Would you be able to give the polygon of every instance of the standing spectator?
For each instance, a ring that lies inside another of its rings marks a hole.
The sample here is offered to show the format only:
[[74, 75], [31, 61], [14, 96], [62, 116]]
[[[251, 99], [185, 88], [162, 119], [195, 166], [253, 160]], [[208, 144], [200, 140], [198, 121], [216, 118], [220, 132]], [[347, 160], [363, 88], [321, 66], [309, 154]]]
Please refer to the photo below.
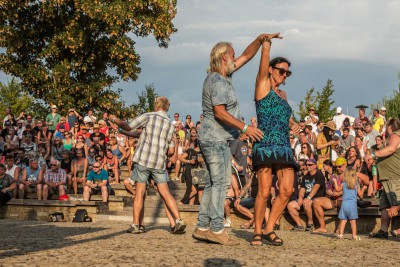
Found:
[[103, 115], [103, 119], [102, 119], [106, 124], [106, 125], [109, 129], [111, 126], [111, 124], [108, 117], [108, 113], [106, 112], [104, 112]]
[[57, 113], [57, 107], [56, 105], [52, 105], [51, 108], [51, 113], [47, 115], [46, 120], [46, 125], [47, 125], [50, 132], [54, 133], [56, 129], [56, 125], [59, 123], [61, 116], [61, 115]]
[[375, 138], [380, 135], [380, 133], [372, 128], [372, 126], [371, 122], [367, 122], [364, 127], [364, 128], [365, 143], [367, 148], [368, 149], [375, 145]]
[[31, 114], [27, 114], [26, 117], [26, 121], [25, 119], [24, 125], [26, 128], [29, 124], [31, 127], [32, 130], [36, 125], [35, 120], [34, 120], [32, 115]]
[[88, 115], [84, 117], [84, 122], [87, 123], [91, 122], [91, 123], [95, 124], [97, 120], [98, 119], [94, 116], [93, 111], [92, 109], [89, 109], [87, 114]]
[[318, 165], [318, 169], [322, 169], [322, 165], [323, 161], [327, 159], [332, 160], [332, 150], [336, 144], [336, 141], [332, 140], [333, 135], [335, 130], [336, 130], [336, 126], [334, 122], [330, 121], [324, 125], [323, 131], [318, 134], [317, 139], [317, 143]]
[[378, 109], [374, 109], [373, 114], [374, 115], [373, 122], [373, 129], [380, 133], [381, 134], [383, 133], [383, 129], [385, 124], [385, 120], [380, 116], [379, 111]]
[[62, 126], [64, 126], [64, 128], [66, 132], [70, 131], [71, 126], [67, 121], [66, 117], [63, 116], [61, 117], [60, 118], [59, 124], [58, 122], [56, 126], [56, 131], [59, 131], [59, 128]]
[[385, 134], [386, 132], [386, 121], [387, 123], [386, 114], [386, 109], [383, 105], [380, 110], [380, 117], [383, 118], [384, 122], [384, 127], [382, 129], [382, 134]]
[[72, 127], [75, 123], [79, 123], [79, 121], [82, 117], [79, 114], [74, 108], [70, 108], [68, 111], [68, 114], [66, 120], [67, 118], [67, 123]]
[[179, 113], [175, 113], [174, 116], [174, 120], [172, 122], [173, 126], [174, 125], [179, 122], [180, 123], [181, 123], [179, 119], [180, 119], [180, 114]]
[[66, 174], [65, 170], [61, 169], [60, 166], [60, 161], [53, 159], [50, 162], [50, 169], [47, 169], [44, 175], [43, 197], [44, 201], [48, 199], [49, 193], [53, 194], [57, 194], [57, 192], [59, 196], [64, 195], [65, 195], [66, 191], [67, 174]]
[[108, 177], [108, 173], [106, 170], [102, 169], [100, 164], [96, 162], [93, 166], [93, 169], [89, 172], [87, 181], [84, 187], [84, 191], [83, 198], [85, 201], [89, 201], [90, 195], [93, 194], [97, 194], [101, 193], [103, 205], [107, 205], [108, 199], [109, 188]]
[[[4, 128], [6, 127], [6, 123], [9, 119], [9, 115], [11, 114], [11, 109], [12, 108], [8, 107], [6, 108], [5, 109], [5, 116], [3, 120], [3, 128]], [[11, 126], [11, 123], [10, 124]]]
[[340, 130], [346, 117], [346, 115], [342, 114], [342, 107], [337, 107], [336, 111], [336, 115], [334, 117], [333, 115], [332, 121], [335, 122], [336, 126], [336, 132], [339, 136], [340, 134]]
[[307, 125], [311, 125], [312, 127], [312, 132], [316, 133], [314, 134], [318, 134], [317, 131], [317, 124], [319, 120], [319, 118], [315, 112], [315, 107], [311, 106], [309, 109], [309, 115], [304, 118], [306, 126]]
[[0, 180], [1, 178], [0, 187], [0, 206], [1, 206], [7, 203], [13, 196], [13, 192], [17, 186], [17, 184], [14, 178], [8, 174], [6, 172], [6, 167], [5, 165], [0, 163]]
[[365, 115], [365, 110], [366, 106], [360, 105], [358, 109], [359, 109], [358, 114], [359, 112], [359, 117], [356, 118], [353, 124], [358, 126], [359, 125], [363, 124], [364, 121], [364, 123], [369, 120], [368, 119]]

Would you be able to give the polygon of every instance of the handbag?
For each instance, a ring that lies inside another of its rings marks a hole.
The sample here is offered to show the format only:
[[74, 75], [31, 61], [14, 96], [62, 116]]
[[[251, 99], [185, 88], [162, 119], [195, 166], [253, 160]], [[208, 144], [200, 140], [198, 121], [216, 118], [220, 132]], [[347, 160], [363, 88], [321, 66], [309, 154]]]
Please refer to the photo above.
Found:
[[191, 171], [192, 179], [192, 183], [193, 185], [197, 185], [203, 187], [206, 185], [206, 181], [209, 180], [210, 180], [210, 175], [207, 169], [203, 167], [200, 167], [200, 164], [198, 168], [193, 168]]

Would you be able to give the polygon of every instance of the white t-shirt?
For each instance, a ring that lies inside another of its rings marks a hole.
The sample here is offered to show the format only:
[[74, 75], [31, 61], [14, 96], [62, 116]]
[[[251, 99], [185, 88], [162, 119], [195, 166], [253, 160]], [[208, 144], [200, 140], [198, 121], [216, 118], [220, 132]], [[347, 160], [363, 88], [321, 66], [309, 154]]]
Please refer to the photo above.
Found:
[[84, 118], [84, 122], [93, 122], [93, 123], [97, 121], [97, 118], [94, 116], [85, 116]]
[[[313, 133], [318, 134], [317, 129], [318, 131], [317, 124], [318, 123], [314, 123], [311, 121], [311, 117], [310, 116], [306, 116], [304, 119], [306, 122], [310, 120], [311, 122], [306, 125], [311, 125], [312, 127], [312, 132], [315, 132]], [[319, 119], [319, 117], [315, 115], [312, 116], [318, 121]]]
[[343, 114], [339, 114], [341, 115], [335, 115], [332, 120], [335, 122], [336, 126], [336, 130], [339, 130], [342, 125], [344, 120], [347, 116]]

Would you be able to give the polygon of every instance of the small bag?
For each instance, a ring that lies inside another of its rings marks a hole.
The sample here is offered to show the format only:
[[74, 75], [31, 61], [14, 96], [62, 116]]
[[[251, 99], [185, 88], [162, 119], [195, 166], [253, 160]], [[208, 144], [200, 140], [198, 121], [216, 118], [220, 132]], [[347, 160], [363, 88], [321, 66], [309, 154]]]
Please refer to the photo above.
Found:
[[192, 179], [192, 183], [193, 185], [197, 185], [201, 187], [204, 187], [206, 184], [207, 179], [210, 180], [210, 175], [207, 169], [199, 167], [200, 168], [193, 168], [191, 171]]
[[56, 212], [51, 214], [50, 213], [48, 220], [48, 222], [61, 222], [65, 221], [64, 218], [64, 214], [60, 212]]
[[73, 222], [92, 222], [92, 219], [89, 217], [86, 209], [78, 209], [75, 213], [74, 217], [72, 221]]

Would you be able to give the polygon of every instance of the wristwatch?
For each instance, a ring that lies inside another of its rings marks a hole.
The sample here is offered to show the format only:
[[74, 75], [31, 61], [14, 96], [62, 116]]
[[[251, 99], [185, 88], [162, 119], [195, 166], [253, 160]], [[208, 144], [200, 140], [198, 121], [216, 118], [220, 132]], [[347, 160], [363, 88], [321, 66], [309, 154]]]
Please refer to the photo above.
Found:
[[309, 196], [307, 196], [307, 199], [311, 200], [313, 199]]

